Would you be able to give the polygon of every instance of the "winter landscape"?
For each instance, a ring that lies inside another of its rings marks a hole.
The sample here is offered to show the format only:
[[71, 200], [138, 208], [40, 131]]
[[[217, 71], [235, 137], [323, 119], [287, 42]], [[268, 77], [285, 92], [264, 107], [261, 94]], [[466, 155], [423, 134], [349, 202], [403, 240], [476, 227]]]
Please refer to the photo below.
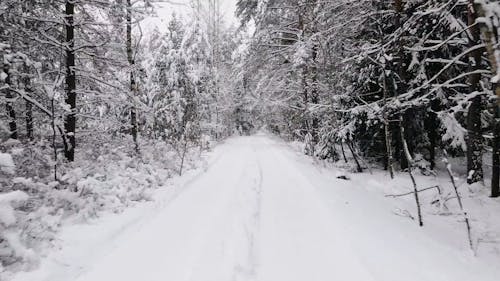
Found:
[[0, 0], [0, 281], [496, 281], [500, 279], [500, 5], [496, 0], [41, 0], [34, 1]]

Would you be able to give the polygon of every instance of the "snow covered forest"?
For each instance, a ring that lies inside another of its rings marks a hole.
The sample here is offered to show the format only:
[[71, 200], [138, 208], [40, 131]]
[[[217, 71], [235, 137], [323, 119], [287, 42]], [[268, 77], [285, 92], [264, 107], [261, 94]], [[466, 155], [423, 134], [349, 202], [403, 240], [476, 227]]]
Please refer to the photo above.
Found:
[[[491, 0], [234, 0], [235, 23], [230, 23], [223, 14], [220, 0], [0, 0], [0, 281], [132, 280], [213, 281], [305, 281], [310, 280], [409, 281], [487, 281], [500, 279], [500, 98], [500, 2]], [[145, 24], [161, 17], [158, 10], [181, 5], [185, 13], [167, 12], [169, 16], [156, 24]]]

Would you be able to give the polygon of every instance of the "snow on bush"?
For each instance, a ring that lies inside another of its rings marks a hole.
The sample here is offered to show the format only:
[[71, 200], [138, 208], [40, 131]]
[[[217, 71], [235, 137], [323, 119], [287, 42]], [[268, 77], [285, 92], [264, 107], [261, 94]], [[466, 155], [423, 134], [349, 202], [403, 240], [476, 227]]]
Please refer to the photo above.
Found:
[[[63, 223], [82, 222], [98, 217], [102, 212], [118, 213], [137, 202], [152, 200], [152, 191], [165, 185], [167, 180], [178, 171], [181, 162], [174, 148], [162, 141], [143, 141], [139, 156], [134, 151], [133, 146], [125, 140], [118, 138], [113, 142], [108, 141], [98, 146], [81, 147], [75, 163], [56, 163], [50, 157], [50, 144], [42, 141], [31, 147], [13, 143], [0, 143], [0, 148], [9, 153], [0, 153], [0, 278], [3, 274], [20, 270], [28, 270], [36, 266], [39, 256], [44, 254], [45, 249], [57, 246], [55, 235]], [[194, 167], [194, 159], [199, 157], [199, 150], [193, 147], [187, 154], [184, 160], [187, 169]], [[57, 164], [57, 180], [54, 179], [54, 164]]]
[[0, 194], [0, 225], [3, 227], [8, 227], [16, 222], [16, 218], [14, 212], [12, 204], [25, 201], [28, 199], [28, 195], [21, 191], [13, 191], [5, 194]]
[[0, 153], [0, 170], [4, 172], [5, 173], [12, 174], [14, 173], [15, 167], [14, 163], [10, 154], [4, 153]]
[[19, 261], [24, 261], [29, 262], [36, 261], [36, 257], [33, 251], [25, 246], [20, 240], [20, 230], [16, 226], [20, 216], [22, 216], [22, 212], [19, 210], [23, 203], [28, 200], [28, 196], [25, 192], [19, 191], [12, 191], [0, 195], [0, 258], [3, 266], [12, 264]]

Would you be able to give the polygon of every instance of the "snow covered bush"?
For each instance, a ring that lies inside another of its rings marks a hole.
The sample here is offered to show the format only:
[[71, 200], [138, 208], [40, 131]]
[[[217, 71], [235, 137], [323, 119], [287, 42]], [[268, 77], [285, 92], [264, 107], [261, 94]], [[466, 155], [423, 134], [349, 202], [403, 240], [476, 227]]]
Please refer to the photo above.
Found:
[[[39, 256], [44, 254], [46, 248], [57, 246], [55, 235], [66, 222], [85, 222], [95, 218], [104, 212], [118, 213], [138, 202], [152, 200], [152, 190], [165, 186], [168, 179], [177, 174], [182, 164], [187, 170], [195, 166], [195, 159], [200, 157], [199, 147], [189, 146], [181, 159], [176, 149], [164, 141], [142, 140], [140, 155], [135, 153], [133, 144], [126, 138], [109, 139], [101, 145], [82, 145], [77, 162], [71, 163], [56, 162], [43, 155], [50, 155], [50, 146], [42, 141], [32, 146], [22, 146], [17, 142], [8, 141], [0, 146], [10, 153], [0, 153], [0, 277], [2, 271], [13, 271], [30, 269], [37, 264]], [[98, 143], [97, 139], [88, 137], [89, 143]], [[54, 169], [57, 165], [57, 180], [54, 179]]]
[[0, 171], [4, 173], [11, 174], [13, 174], [15, 169], [15, 167], [14, 163], [10, 154], [4, 153], [0, 153]]
[[0, 260], [2, 261], [0, 269], [4, 266], [8, 266], [17, 262], [32, 262], [36, 261], [36, 256], [33, 251], [25, 246], [20, 239], [21, 235], [21, 229], [18, 228], [19, 217], [23, 215], [22, 208], [23, 203], [28, 200], [28, 195], [21, 191], [11, 191], [11, 192], [0, 194]]

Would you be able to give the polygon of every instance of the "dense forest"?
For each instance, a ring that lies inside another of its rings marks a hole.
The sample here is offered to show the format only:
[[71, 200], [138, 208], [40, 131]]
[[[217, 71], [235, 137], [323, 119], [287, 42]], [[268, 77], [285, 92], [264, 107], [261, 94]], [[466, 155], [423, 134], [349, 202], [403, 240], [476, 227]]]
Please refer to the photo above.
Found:
[[[299, 138], [308, 144], [308, 154], [336, 160], [342, 157], [337, 147], [350, 150], [359, 156], [381, 163], [392, 174], [395, 169], [405, 170], [410, 166], [433, 170], [445, 151], [452, 156], [466, 155], [468, 183], [484, 181], [483, 164], [494, 168], [490, 193], [494, 198], [500, 195], [498, 184], [499, 169], [496, 95], [500, 93], [497, 87], [498, 39], [498, 4], [494, 1], [389, 1], [296, 1], [239, 1], [238, 11], [244, 22], [255, 20], [255, 32], [248, 50], [246, 80], [251, 93], [261, 101], [262, 111], [275, 132], [292, 139]], [[482, 163], [484, 153], [492, 153], [492, 163]], [[360, 163], [357, 170], [363, 171]]]
[[[82, 220], [97, 216], [103, 209], [118, 212], [137, 201], [150, 199], [149, 189], [161, 186], [165, 180], [194, 166], [202, 153], [230, 136], [252, 134], [262, 127], [284, 139], [304, 143], [304, 153], [314, 158], [332, 162], [351, 162], [355, 173], [374, 168], [386, 170], [388, 179], [398, 173], [434, 175], [441, 171], [455, 179], [450, 167], [440, 164], [452, 158], [462, 160], [467, 184], [484, 184], [492, 197], [500, 197], [500, 2], [493, 0], [237, 0], [238, 26], [228, 28], [221, 15], [218, 1], [191, 1], [189, 17], [173, 14], [165, 26], [143, 31], [141, 23], [154, 15], [159, 0], [40, 0], [32, 1], [0, 0], [0, 271], [25, 269], [37, 264], [36, 248], [52, 242], [62, 219]], [[417, 202], [419, 186], [413, 187]]]
[[61, 219], [75, 213], [84, 218], [95, 216], [99, 210], [108, 209], [119, 211], [133, 202], [148, 199], [147, 190], [161, 185], [174, 174], [182, 174], [185, 167], [214, 141], [220, 140], [233, 133], [234, 113], [238, 111], [237, 80], [232, 70], [233, 52], [243, 40], [233, 31], [223, 27], [215, 6], [193, 5], [190, 18], [182, 20], [174, 14], [167, 24], [160, 29], [142, 30], [141, 22], [155, 14], [155, 1], [51, 1], [1, 1], [0, 5], [1, 108], [0, 119], [0, 211], [0, 266], [8, 266], [35, 259], [31, 249], [39, 241], [50, 241]]

